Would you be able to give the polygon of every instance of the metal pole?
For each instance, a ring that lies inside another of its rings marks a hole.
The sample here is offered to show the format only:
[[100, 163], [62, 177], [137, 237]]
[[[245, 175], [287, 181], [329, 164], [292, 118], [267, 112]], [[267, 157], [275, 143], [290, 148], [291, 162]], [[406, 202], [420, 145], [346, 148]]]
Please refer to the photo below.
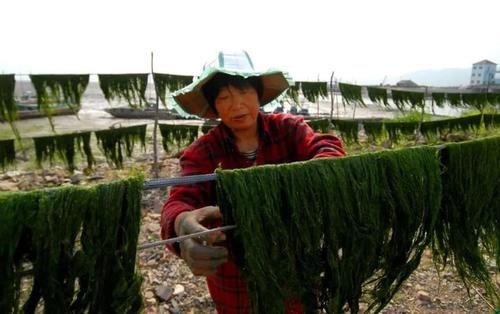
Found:
[[164, 178], [149, 180], [144, 183], [144, 188], [145, 190], [165, 187], [179, 185], [192, 184], [201, 182], [212, 181], [216, 180], [216, 173], [206, 174], [187, 176], [180, 177]]
[[238, 227], [235, 225], [226, 225], [228, 226], [223, 226], [199, 232], [181, 236], [164, 240], [161, 240], [153, 242], [142, 244], [137, 247], [138, 250], [142, 250], [162, 245], [170, 244], [183, 241], [192, 238], [201, 238], [203, 236], [216, 232], [220, 232], [232, 230], [236, 229]]

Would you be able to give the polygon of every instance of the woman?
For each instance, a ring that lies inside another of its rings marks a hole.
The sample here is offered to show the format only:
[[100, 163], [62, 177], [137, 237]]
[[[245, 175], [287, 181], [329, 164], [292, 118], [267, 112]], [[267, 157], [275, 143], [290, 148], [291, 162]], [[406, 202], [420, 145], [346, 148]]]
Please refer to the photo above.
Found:
[[[220, 53], [215, 63], [207, 67], [196, 81], [175, 93], [174, 98], [186, 111], [204, 118], [220, 118], [221, 124], [198, 139], [183, 152], [180, 161], [182, 176], [211, 173], [218, 167], [225, 169], [244, 168], [258, 165], [284, 163], [322, 157], [341, 156], [345, 154], [339, 139], [332, 135], [316, 134], [304, 121], [302, 117], [296, 117], [286, 114], [265, 114], [259, 111], [260, 107], [275, 99], [288, 88], [288, 83], [281, 71], [255, 72], [247, 54], [228, 54]], [[189, 239], [169, 248], [182, 257], [195, 275], [206, 276], [209, 290], [219, 313], [251, 313], [246, 282], [234, 262], [224, 243], [225, 236], [222, 232], [205, 239]], [[221, 214], [216, 206], [215, 184], [211, 182], [174, 187], [171, 190], [170, 195], [162, 210], [162, 238], [169, 238], [201, 231], [220, 225]], [[287, 313], [301, 312], [301, 306], [296, 302], [287, 302]]]

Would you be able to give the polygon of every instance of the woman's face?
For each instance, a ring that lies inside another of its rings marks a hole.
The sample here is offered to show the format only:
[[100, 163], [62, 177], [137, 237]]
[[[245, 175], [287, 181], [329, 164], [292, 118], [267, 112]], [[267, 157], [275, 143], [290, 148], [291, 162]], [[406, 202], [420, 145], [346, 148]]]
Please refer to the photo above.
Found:
[[234, 130], [242, 130], [254, 127], [256, 124], [260, 106], [257, 91], [252, 87], [248, 87], [241, 89], [236, 88], [230, 85], [230, 86], [222, 88], [215, 99], [215, 106], [219, 116], [225, 125]]

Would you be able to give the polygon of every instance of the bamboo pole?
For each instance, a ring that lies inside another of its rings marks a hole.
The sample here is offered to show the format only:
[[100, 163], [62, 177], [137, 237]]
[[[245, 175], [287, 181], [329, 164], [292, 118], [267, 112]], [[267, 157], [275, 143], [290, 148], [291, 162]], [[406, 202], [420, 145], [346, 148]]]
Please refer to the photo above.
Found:
[[155, 106], [155, 117], [154, 121], [153, 138], [153, 152], [154, 156], [153, 167], [154, 178], [158, 178], [159, 176], [158, 158], [157, 139], [158, 120], [159, 116], [159, 99], [158, 90], [156, 85], [154, 81], [154, 73], [153, 66], [154, 56], [152, 51], [151, 54], [151, 74], [153, 78], [153, 83], [155, 87], [155, 93], [156, 97]]
[[334, 104], [334, 94], [333, 83], [334, 71], [332, 71], [330, 79], [330, 93], [331, 105], [330, 118], [330, 122], [333, 118]]

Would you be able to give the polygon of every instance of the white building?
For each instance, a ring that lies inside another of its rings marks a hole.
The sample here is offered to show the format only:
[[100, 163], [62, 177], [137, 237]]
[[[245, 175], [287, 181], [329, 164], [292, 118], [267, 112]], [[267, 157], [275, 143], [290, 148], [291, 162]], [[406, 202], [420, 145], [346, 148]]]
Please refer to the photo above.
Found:
[[476, 86], [495, 85], [495, 75], [497, 71], [497, 64], [488, 60], [483, 60], [473, 64], [471, 73], [470, 84], [472, 86]]

